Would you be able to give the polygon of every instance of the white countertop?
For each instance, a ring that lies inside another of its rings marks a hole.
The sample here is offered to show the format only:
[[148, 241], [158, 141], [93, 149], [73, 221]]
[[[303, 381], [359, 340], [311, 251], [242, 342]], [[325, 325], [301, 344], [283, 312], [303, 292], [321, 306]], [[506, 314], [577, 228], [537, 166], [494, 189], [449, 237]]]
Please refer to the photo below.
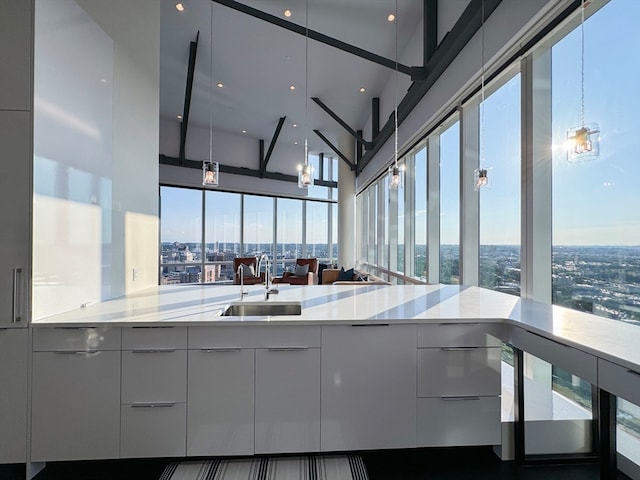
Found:
[[[116, 326], [165, 325], [300, 325], [323, 324], [463, 322], [502, 322], [522, 328], [636, 370], [640, 368], [640, 327], [564, 308], [527, 300], [482, 288], [450, 285], [366, 286], [338, 285], [302, 286], [278, 285], [281, 294], [273, 297], [273, 301], [301, 301], [303, 314], [296, 316], [262, 316], [226, 317], [221, 315], [226, 306], [240, 299], [239, 286], [189, 285], [154, 287], [135, 294], [95, 304], [32, 322], [32, 327], [47, 326], [77, 327], [106, 325]], [[264, 286], [249, 286], [245, 301], [261, 301], [264, 297]]]

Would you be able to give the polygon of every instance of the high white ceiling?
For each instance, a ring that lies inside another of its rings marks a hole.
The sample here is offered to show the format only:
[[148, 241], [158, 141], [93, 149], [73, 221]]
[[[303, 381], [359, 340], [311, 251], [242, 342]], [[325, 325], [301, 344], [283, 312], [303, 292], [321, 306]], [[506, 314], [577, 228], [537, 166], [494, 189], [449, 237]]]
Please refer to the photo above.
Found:
[[[371, 113], [371, 98], [381, 96], [384, 87], [395, 75], [393, 70], [305, 37], [272, 24], [208, 0], [182, 0], [184, 11], [180, 12], [175, 8], [176, 0], [162, 0], [160, 96], [160, 114], [163, 119], [178, 122], [175, 116], [183, 112], [190, 43], [200, 31], [196, 63], [189, 126], [209, 127], [211, 117], [215, 129], [240, 135], [243, 129], [248, 137], [265, 140], [267, 147], [273, 135], [280, 117], [287, 117], [278, 142], [303, 144], [306, 129], [311, 152], [328, 151], [327, 147], [311, 130], [319, 128], [332, 142], [337, 142], [336, 135], [345, 131], [309, 98], [318, 97], [354, 129], [364, 128]], [[396, 59], [396, 25], [399, 60], [407, 65], [421, 65], [422, 45], [407, 45], [422, 24], [423, 0], [398, 0], [398, 14], [395, 22], [389, 22], [386, 16], [396, 10], [396, 0], [242, 0], [244, 4], [316, 31], [392, 60]], [[284, 9], [291, 9], [292, 17], [284, 18]], [[381, 125], [387, 119], [385, 112], [381, 112]], [[468, 0], [455, 1], [464, 8]], [[218, 82], [224, 83], [224, 88], [215, 87]], [[290, 84], [296, 86], [295, 92], [289, 89]], [[358, 92], [364, 86], [365, 93]]]

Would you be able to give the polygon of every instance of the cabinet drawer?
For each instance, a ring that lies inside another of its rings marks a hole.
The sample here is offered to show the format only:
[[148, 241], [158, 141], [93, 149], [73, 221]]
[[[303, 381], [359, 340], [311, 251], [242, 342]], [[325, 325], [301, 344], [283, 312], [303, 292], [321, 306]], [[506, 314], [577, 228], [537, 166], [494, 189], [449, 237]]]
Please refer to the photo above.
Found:
[[501, 342], [498, 337], [500, 336], [501, 324], [477, 323], [453, 323], [451, 324], [427, 324], [418, 326], [418, 347], [493, 347], [500, 346]]
[[500, 397], [450, 397], [448, 398], [419, 398], [417, 405], [417, 447], [423, 447], [489, 445], [497, 445], [501, 443]]
[[189, 327], [189, 349], [224, 348], [267, 348], [290, 347], [320, 347], [320, 326], [252, 326], [226, 327], [209, 326], [205, 327]]
[[543, 337], [519, 328], [513, 327], [511, 337], [511, 342], [513, 346], [537, 357], [553, 365], [568, 371], [584, 380], [593, 384], [597, 384], [597, 358], [594, 356], [577, 349]]
[[186, 349], [187, 345], [187, 327], [133, 327], [122, 329], [122, 350], [163, 348]]
[[157, 403], [155, 404], [144, 404], [122, 405], [121, 410], [121, 433], [120, 454], [121, 458], [142, 457], [157, 457], [186, 456], [186, 403]]
[[143, 351], [122, 351], [122, 403], [149, 402], [186, 402], [187, 356], [187, 350]]
[[97, 327], [67, 328], [62, 327], [58, 328], [35, 328], [33, 331], [33, 351], [85, 351], [108, 350], [120, 350], [121, 346], [121, 329], [109, 327]]
[[496, 347], [487, 348], [467, 347], [445, 347], [441, 348], [418, 349], [418, 397], [434, 397], [464, 395], [491, 396], [500, 394], [501, 367], [500, 363], [501, 349]]
[[598, 359], [598, 387], [635, 404], [640, 406], [640, 371], [632, 370], [627, 368], [605, 360]]

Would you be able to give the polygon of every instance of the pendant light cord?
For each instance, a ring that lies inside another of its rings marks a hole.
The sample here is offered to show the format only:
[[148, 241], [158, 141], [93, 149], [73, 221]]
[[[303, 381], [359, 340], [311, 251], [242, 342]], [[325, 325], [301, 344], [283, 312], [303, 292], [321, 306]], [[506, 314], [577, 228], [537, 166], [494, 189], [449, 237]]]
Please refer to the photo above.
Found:
[[395, 126], [394, 149], [394, 164], [397, 169], [398, 165], [398, 23], [399, 19], [398, 14], [398, 0], [395, 0], [395, 77], [394, 81], [395, 99], [394, 126]]
[[209, 70], [210, 80], [209, 97], [210, 101], [209, 130], [209, 162], [213, 164], [213, 7], [213, 2], [211, 2], [210, 21], [210, 61]]
[[584, 72], [585, 46], [584, 21], [585, 0], [582, 0], [581, 3], [581, 126], [584, 127], [585, 123], [585, 113]]
[[310, 1], [306, 0], [305, 23], [305, 132], [304, 155], [304, 159], [305, 165], [308, 165], [308, 125], [309, 121], [308, 112], [308, 47], [308, 25], [309, 21], [308, 18], [309, 2]]
[[484, 149], [484, 120], [485, 98], [485, 29], [484, 25], [485, 13], [485, 4], [484, 0], [481, 0], [481, 101], [479, 113], [480, 115], [480, 168], [484, 167], [485, 160]]

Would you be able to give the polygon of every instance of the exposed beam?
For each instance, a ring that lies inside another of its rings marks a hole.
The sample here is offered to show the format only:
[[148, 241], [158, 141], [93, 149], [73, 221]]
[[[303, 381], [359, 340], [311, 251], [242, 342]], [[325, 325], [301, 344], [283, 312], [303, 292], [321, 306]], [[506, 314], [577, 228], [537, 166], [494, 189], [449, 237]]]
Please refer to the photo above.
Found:
[[266, 167], [269, 161], [282, 128], [285, 120], [287, 116], [279, 117], [279, 121], [271, 141], [265, 157], [261, 157], [260, 173], [264, 174], [266, 170]]
[[183, 162], [185, 158], [186, 141], [189, 118], [194, 75], [195, 66], [199, 36], [199, 30], [197, 33], [196, 40], [190, 42], [188, 67], [183, 111], [180, 135], [179, 157]]
[[[398, 126], [404, 121], [442, 74], [480, 28], [483, 22], [482, 15], [482, 2], [484, 1], [485, 20], [489, 17], [501, 2], [501, 0], [472, 0], [469, 4], [450, 31], [440, 44], [426, 66], [427, 75], [424, 81], [412, 83], [407, 93], [398, 106]], [[382, 146], [392, 135], [395, 128], [393, 115], [391, 115], [381, 130], [372, 149], [366, 152], [358, 166], [357, 175], [363, 170], [378, 152]]]
[[423, 65], [427, 65], [437, 48], [438, 30], [438, 0], [423, 0], [423, 29], [423, 40], [424, 44], [423, 49]]
[[[298, 176], [285, 174], [278, 172], [265, 172], [261, 177], [259, 169], [252, 169], [241, 167], [237, 167], [219, 164], [219, 172], [224, 173], [253, 177], [270, 179], [295, 183], [298, 183]], [[161, 154], [159, 157], [159, 163], [166, 165], [190, 168], [201, 170], [202, 166], [202, 161], [198, 161], [187, 159], [186, 158], [182, 164], [179, 158], [166, 156]], [[336, 188], [338, 187], [338, 183], [334, 181], [314, 179], [314, 185]]]
[[377, 97], [372, 97], [372, 132], [371, 136], [373, 142], [375, 142], [380, 130], [380, 99]]
[[346, 163], [347, 163], [352, 171], [356, 171], [356, 165], [351, 162], [338, 148], [334, 145], [318, 130], [313, 130], [331, 149]]
[[353, 129], [343, 120], [317, 97], [310, 98], [322, 109], [330, 116], [341, 126], [359, 143], [363, 145], [365, 149], [369, 150], [373, 148], [373, 142], [367, 141]]
[[[361, 160], [363, 153], [363, 148], [361, 144], [356, 142], [356, 161], [355, 163], [356, 167]], [[362, 130], [357, 130], [358, 135], [362, 135]]]
[[[232, 0], [212, 0], [213, 2], [236, 10], [303, 36], [308, 36], [308, 38], [333, 47], [351, 54], [394, 70], [396, 69], [396, 61], [381, 56], [310, 29], [306, 29], [304, 26], [284, 20], [278, 17]], [[407, 75], [411, 75], [411, 67], [398, 63], [397, 68], [399, 72]]]
[[264, 161], [264, 145], [265, 143], [263, 139], [259, 139], [259, 161], [258, 168], [261, 172], [262, 170], [262, 165]]

